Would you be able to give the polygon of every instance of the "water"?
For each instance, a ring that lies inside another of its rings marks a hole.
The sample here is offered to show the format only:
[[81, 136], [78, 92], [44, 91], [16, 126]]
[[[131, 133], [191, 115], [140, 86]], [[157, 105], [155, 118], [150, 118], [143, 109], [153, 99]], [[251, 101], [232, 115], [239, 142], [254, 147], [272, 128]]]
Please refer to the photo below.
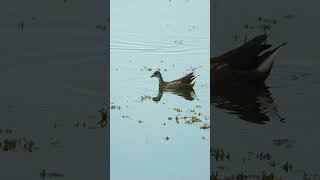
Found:
[[[105, 129], [96, 124], [101, 117], [97, 110], [107, 102], [108, 89], [106, 85], [108, 78], [106, 76], [107, 68], [105, 47], [107, 46], [107, 32], [96, 29], [96, 24], [107, 24], [106, 7], [106, 1], [100, 1], [92, 4], [85, 1], [34, 1], [6, 1], [1, 8], [1, 27], [0, 74], [1, 84], [0, 121], [0, 138], [1, 146], [0, 150], [1, 168], [0, 179], [18, 180], [23, 179], [66, 179], [71, 180], [98, 179], [107, 179], [108, 161], [107, 156], [108, 150], [107, 143], [108, 137]], [[18, 28], [18, 23], [24, 22], [23, 30]]]
[[[258, 29], [256, 25], [263, 24], [264, 19], [276, 20], [275, 24], [271, 23], [271, 30], [266, 30], [270, 35], [270, 42], [275, 44], [288, 41], [287, 45], [279, 53], [270, 76], [266, 82], [266, 87], [259, 91], [255, 90], [243, 93], [238, 92], [227, 95], [216, 94], [217, 98], [211, 105], [212, 128], [211, 133], [212, 149], [221, 148], [225, 154], [230, 153], [230, 159], [217, 160], [213, 155], [211, 171], [215, 173], [221, 178], [242, 174], [253, 176], [272, 173], [276, 176], [285, 179], [302, 179], [306, 175], [312, 178], [320, 172], [317, 159], [320, 148], [318, 144], [320, 135], [318, 130], [319, 122], [317, 117], [320, 82], [318, 67], [319, 67], [319, 58], [317, 42], [315, 39], [319, 39], [318, 31], [320, 27], [316, 22], [320, 15], [317, 9], [319, 5], [316, 1], [307, 2], [291, 1], [257, 1], [247, 0], [242, 2], [228, 1], [215, 1], [215, 7], [213, 11], [213, 25], [214, 29], [211, 54], [218, 55], [243, 43], [245, 37], [251, 38], [255, 35], [263, 33], [263, 29]], [[250, 30], [249, 26], [256, 26]], [[217, 150], [215, 155], [219, 154]]]
[[[152, 1], [140, 0], [138, 1], [111, 1], [111, 8], [111, 116], [110, 135], [111, 179], [117, 180], [132, 179], [209, 179], [210, 173], [209, 162], [210, 130], [200, 128], [210, 124], [209, 119], [209, 105], [210, 101], [209, 76], [209, 1], [196, 2], [192, 1]], [[154, 71], [160, 69], [164, 79], [168, 81], [179, 78], [188, 73], [193, 72], [199, 76], [194, 88], [195, 96], [191, 96], [193, 92], [178, 95], [168, 92], [163, 92], [162, 96], [158, 96], [158, 80], [150, 77]]]

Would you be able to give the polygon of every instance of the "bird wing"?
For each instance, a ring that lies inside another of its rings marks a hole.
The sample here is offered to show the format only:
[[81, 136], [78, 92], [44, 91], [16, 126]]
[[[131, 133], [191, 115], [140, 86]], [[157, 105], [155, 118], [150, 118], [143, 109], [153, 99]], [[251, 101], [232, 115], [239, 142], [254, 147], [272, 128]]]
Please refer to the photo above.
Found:
[[194, 72], [190, 73], [179, 79], [173, 81], [170, 83], [176, 83], [189, 84], [196, 78], [193, 73]]
[[247, 69], [252, 69], [257, 63], [257, 58], [260, 53], [265, 50], [271, 47], [272, 46], [268, 44], [264, 44], [267, 38], [267, 35], [263, 34], [263, 35], [256, 36], [256, 37], [244, 44], [236, 48], [217, 57], [211, 58], [211, 67], [212, 67], [216, 64], [228, 64], [232, 67], [234, 68], [246, 70]]

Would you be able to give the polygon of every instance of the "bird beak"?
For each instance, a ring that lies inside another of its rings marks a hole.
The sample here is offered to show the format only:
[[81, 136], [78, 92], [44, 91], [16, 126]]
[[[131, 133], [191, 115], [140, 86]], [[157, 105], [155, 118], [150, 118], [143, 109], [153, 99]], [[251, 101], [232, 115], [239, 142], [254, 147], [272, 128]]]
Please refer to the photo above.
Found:
[[150, 76], [150, 78], [154, 77], [154, 74]]

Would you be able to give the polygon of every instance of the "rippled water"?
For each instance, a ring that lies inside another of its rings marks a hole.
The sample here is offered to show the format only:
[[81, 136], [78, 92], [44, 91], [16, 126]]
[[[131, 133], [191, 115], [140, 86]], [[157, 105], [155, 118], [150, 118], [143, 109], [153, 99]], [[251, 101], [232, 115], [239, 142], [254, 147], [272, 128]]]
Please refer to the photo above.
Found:
[[[217, 173], [220, 178], [241, 174], [253, 176], [272, 173], [277, 177], [285, 179], [301, 179], [305, 176], [310, 177], [320, 173], [318, 162], [318, 153], [320, 149], [318, 143], [320, 134], [317, 127], [319, 126], [317, 107], [319, 103], [318, 92], [320, 88], [319, 69], [319, 56], [315, 39], [319, 38], [318, 33], [320, 27], [315, 23], [320, 16], [316, 8], [319, 4], [314, 1], [309, 3], [285, 1], [269, 1], [259, 2], [247, 0], [240, 3], [232, 1], [216, 1], [214, 10], [214, 29], [211, 53], [217, 55], [229, 50], [243, 43], [246, 37], [251, 38], [255, 35], [263, 33], [263, 29], [259, 29], [259, 24], [268, 24], [266, 19], [272, 20], [271, 29], [266, 32], [270, 34], [270, 42], [276, 44], [288, 40], [288, 45], [280, 51], [270, 76], [266, 83], [266, 87], [259, 90], [254, 89], [230, 93], [216, 94], [215, 101], [211, 105], [212, 111], [211, 118], [213, 127], [211, 131], [212, 150], [216, 150], [212, 155], [212, 172]], [[220, 159], [222, 149], [226, 156], [229, 152], [230, 158]]]
[[[210, 1], [199, 2], [187, 1], [150, 1], [140, 0], [126, 4], [120, 1], [111, 1], [111, 8], [111, 118], [110, 132], [111, 154], [111, 178], [116, 180], [131, 179], [209, 179], [209, 162], [210, 130], [202, 127], [210, 126], [209, 107], [209, 64], [208, 60], [209, 54], [209, 11], [204, 11]], [[196, 84], [194, 88], [195, 95], [190, 98], [190, 94], [176, 94], [168, 92], [158, 95], [158, 79], [149, 77], [159, 68], [165, 81], [169, 81], [179, 78], [188, 73], [193, 72], [198, 75]]]

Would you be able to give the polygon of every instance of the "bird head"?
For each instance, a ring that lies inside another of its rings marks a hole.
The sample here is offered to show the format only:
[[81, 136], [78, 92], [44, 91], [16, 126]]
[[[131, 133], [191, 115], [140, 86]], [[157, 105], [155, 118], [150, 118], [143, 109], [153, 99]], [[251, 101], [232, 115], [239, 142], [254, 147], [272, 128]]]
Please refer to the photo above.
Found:
[[152, 77], [150, 78], [155, 77], [159, 78], [161, 75], [159, 71], [155, 71], [151, 76]]

